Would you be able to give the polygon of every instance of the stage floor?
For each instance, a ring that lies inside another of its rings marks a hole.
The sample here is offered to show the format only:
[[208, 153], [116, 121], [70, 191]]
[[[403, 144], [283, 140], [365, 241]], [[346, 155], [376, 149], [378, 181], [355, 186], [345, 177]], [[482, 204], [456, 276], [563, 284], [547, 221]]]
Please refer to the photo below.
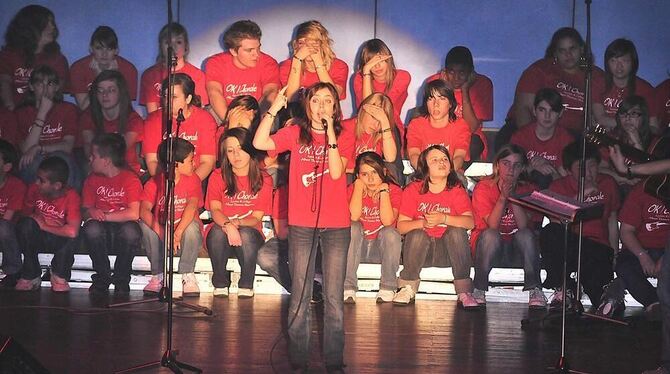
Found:
[[[374, 298], [359, 298], [357, 305], [345, 305], [345, 359], [349, 373], [541, 373], [555, 364], [560, 354], [560, 320], [522, 330], [520, 321], [526, 317], [541, 318], [544, 312], [529, 312], [525, 304], [489, 302], [487, 308], [479, 311], [465, 311], [457, 309], [455, 300], [417, 300], [416, 304], [404, 307], [375, 303]], [[129, 297], [115, 298], [113, 292], [108, 299], [92, 298], [85, 289], [73, 289], [70, 294], [60, 295], [44, 289], [34, 293], [0, 292], [0, 335], [11, 336], [53, 373], [107, 373], [161, 358], [166, 346], [166, 306], [157, 302], [110, 310], [105, 308], [106, 303], [142, 299], [142, 292], [132, 291]], [[272, 356], [275, 372], [289, 373], [286, 342], [282, 330], [286, 325], [288, 295], [257, 295], [251, 299], [239, 299], [234, 295], [227, 299], [214, 298], [206, 292], [199, 298], [187, 298], [187, 302], [198, 302], [213, 309], [213, 317], [175, 306], [173, 349], [179, 349], [179, 360], [199, 367], [206, 373], [273, 373], [270, 353], [274, 342], [279, 339]], [[632, 328], [591, 320], [568, 320], [566, 355], [571, 368], [589, 373], [637, 373], [656, 366], [660, 353], [660, 323], [647, 322], [639, 306], [626, 309], [626, 318], [634, 322]], [[320, 318], [313, 318], [311, 373], [324, 373], [320, 347], [321, 327]], [[313, 316], [321, 315], [322, 305], [312, 305]], [[171, 372], [164, 368], [144, 372]]]

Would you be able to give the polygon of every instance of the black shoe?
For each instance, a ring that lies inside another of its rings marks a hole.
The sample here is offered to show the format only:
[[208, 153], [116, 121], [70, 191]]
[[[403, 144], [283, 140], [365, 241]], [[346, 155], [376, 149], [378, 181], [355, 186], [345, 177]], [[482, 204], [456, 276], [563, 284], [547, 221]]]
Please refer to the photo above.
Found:
[[322, 286], [320, 282], [314, 281], [313, 285], [313, 289], [311, 301], [312, 304], [319, 304], [323, 302], [323, 297]]
[[94, 281], [89, 288], [89, 293], [100, 296], [109, 294], [109, 284]]
[[1, 280], [0, 281], [0, 289], [5, 290], [13, 290], [15, 287], [19, 278], [18, 274], [8, 274]]
[[117, 294], [126, 294], [130, 293], [130, 288], [128, 283], [115, 283], [114, 286], [114, 293]]
[[344, 367], [346, 366], [344, 365], [327, 365], [326, 368], [327, 373], [339, 374], [340, 373], [344, 374], [345, 372]]

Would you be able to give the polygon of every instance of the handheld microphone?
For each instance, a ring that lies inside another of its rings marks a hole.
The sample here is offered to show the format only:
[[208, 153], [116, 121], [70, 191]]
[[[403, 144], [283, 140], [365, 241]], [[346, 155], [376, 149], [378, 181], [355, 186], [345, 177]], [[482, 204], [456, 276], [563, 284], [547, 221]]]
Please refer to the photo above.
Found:
[[176, 118], [176, 119], [178, 122], [182, 122], [186, 119], [185, 118], [183, 114], [183, 109], [179, 109], [178, 114]]

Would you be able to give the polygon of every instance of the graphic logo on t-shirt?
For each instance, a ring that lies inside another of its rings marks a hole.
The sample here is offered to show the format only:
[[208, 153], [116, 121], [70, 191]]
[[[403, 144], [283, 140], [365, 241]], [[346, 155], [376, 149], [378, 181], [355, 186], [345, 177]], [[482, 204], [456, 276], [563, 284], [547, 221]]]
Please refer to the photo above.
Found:
[[233, 98], [237, 96], [244, 95], [249, 95], [254, 96], [258, 90], [257, 86], [254, 84], [247, 85], [246, 83], [242, 84], [228, 84], [225, 89], [226, 93], [229, 98]]
[[[563, 97], [574, 103], [579, 103], [583, 102], [584, 93], [577, 87], [574, 87], [567, 83], [566, 83], [560, 81], [556, 83], [556, 88]], [[564, 108], [570, 110], [583, 111], [583, 107], [577, 107], [571, 106], [564, 102]]]
[[253, 213], [253, 210], [249, 210], [248, 212], [244, 213], [235, 214], [230, 216], [228, 216], [229, 220], [236, 219], [241, 219], [245, 218], [249, 216]]
[[113, 187], [101, 186], [100, 185], [96, 191], [96, 194], [101, 197], [105, 200], [110, 199], [114, 199], [126, 197], [125, 196], [126, 193], [124, 188], [123, 187], [119, 190], [117, 190]]
[[610, 113], [615, 113], [618, 109], [623, 100], [622, 98], [613, 98], [607, 97], [606, 99], [605, 97], [603, 104], [605, 107], [607, 112]]
[[302, 182], [305, 187], [307, 187], [313, 184], [317, 181], [319, 177], [321, 177], [326, 174], [329, 174], [329, 169], [324, 170], [326, 171], [320, 173], [314, 172], [309, 173], [307, 174], [303, 174], [301, 178], [302, 178]]
[[51, 138], [55, 134], [63, 131], [63, 128], [62, 123], [58, 122], [57, 126], [52, 127], [51, 124], [46, 124], [43, 128], [42, 134], [47, 136]]
[[36, 202], [36, 207], [45, 217], [50, 218], [57, 219], [61, 219], [61, 220], [65, 218], [65, 214], [64, 210], [58, 211], [55, 205], [43, 200], [39, 199]]
[[5, 211], [6, 212], [8, 204], [8, 198], [3, 198], [5, 199], [0, 199], [0, 215], [4, 215]]
[[21, 94], [25, 94], [29, 92], [29, 88], [28, 84], [30, 76], [33, 70], [32, 68], [19, 67], [15, 70], [14, 75], [14, 81], [16, 88], [17, 93]]
[[[424, 218], [426, 213], [438, 212], [446, 214], [450, 214], [450, 207], [442, 207], [440, 203], [434, 203], [420, 202], [417, 211], [422, 214], [419, 215], [420, 218]], [[447, 224], [440, 224], [436, 226], [443, 227], [447, 227]]]
[[527, 157], [529, 160], [533, 158], [534, 157], [538, 156], [550, 161], [557, 161], [558, 159], [557, 155], [549, 155], [546, 151], [542, 152], [531, 150], [527, 152]]
[[602, 191], [598, 191], [598, 192], [593, 194], [586, 197], [585, 196], [584, 202], [590, 202], [601, 201], [605, 200], [605, 196], [603, 192]]
[[664, 204], [651, 204], [648, 209], [647, 212], [651, 214], [659, 215], [670, 216], [670, 213]]

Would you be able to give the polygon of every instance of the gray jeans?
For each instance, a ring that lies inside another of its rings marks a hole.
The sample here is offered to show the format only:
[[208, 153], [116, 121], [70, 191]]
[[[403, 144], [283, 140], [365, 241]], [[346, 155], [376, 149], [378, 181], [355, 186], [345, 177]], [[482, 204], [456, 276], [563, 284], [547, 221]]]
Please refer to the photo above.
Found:
[[396, 290], [397, 286], [397, 278], [396, 276], [399, 266], [402, 244], [401, 236], [394, 227], [384, 227], [379, 232], [377, 238], [371, 240], [365, 239], [362, 224], [359, 222], [351, 222], [351, 240], [348, 251], [346, 275], [344, 286], [345, 290], [358, 290], [358, 285], [357, 270], [361, 261], [376, 263], [381, 263], [381, 269], [380, 290]]
[[[181, 246], [179, 252], [175, 255], [180, 257], [178, 268], [178, 273], [193, 273], [199, 252], [203, 242], [203, 239], [199, 223], [195, 220], [191, 222], [182, 235]], [[155, 231], [154, 231], [141, 220], [140, 225], [142, 232], [142, 243], [151, 264], [151, 273], [155, 275], [163, 272], [164, 268], [164, 243], [160, 239]]]
[[474, 284], [475, 288], [486, 291], [488, 290], [489, 274], [492, 268], [494, 258], [499, 251], [503, 251], [516, 250], [522, 253], [524, 261], [524, 290], [529, 290], [541, 286], [540, 273], [540, 253], [534, 233], [531, 229], [525, 228], [517, 231], [513, 236], [512, 241], [504, 241], [501, 236], [498, 230], [492, 229], [483, 230], [478, 238], [476, 245], [475, 260], [475, 271]]

